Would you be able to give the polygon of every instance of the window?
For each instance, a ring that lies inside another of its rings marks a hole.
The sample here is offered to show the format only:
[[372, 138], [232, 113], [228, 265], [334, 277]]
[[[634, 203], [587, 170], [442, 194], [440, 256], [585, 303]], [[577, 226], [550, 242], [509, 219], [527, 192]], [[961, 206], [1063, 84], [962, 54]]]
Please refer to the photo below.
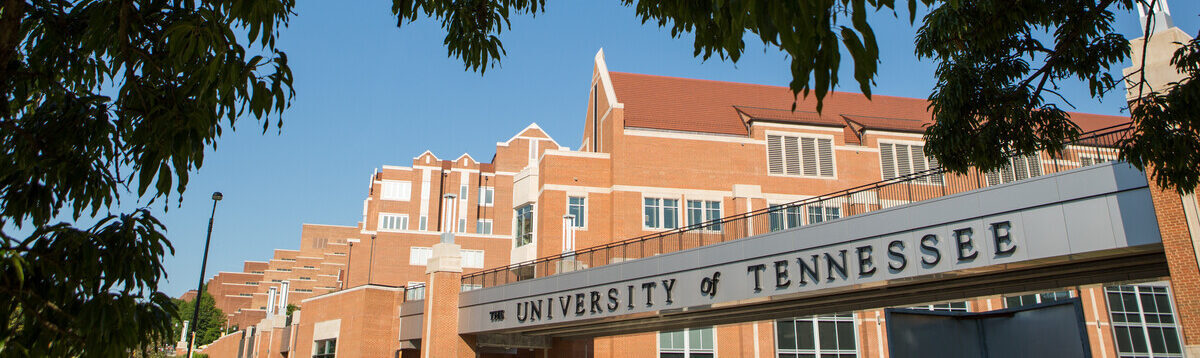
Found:
[[517, 247], [523, 246], [533, 242], [533, 208], [532, 204], [528, 204], [515, 209], [516, 229], [515, 241]]
[[1006, 308], [1012, 308], [1036, 304], [1052, 302], [1072, 297], [1070, 291], [1056, 291], [1054, 292], [1048, 292], [1015, 296], [1011, 296], [1005, 297]]
[[715, 347], [713, 331], [712, 327], [697, 328], [666, 332], [659, 332], [659, 358], [708, 358], [715, 357]]
[[857, 336], [855, 332], [853, 313], [842, 313], [838, 314], [780, 320], [776, 321], [776, 337], [778, 358], [817, 357], [827, 357], [848, 358], [857, 357]]
[[[881, 167], [883, 180], [887, 180], [940, 167], [935, 157], [925, 157], [923, 145], [900, 144], [881, 142], [880, 147]], [[942, 175], [929, 175], [913, 181], [920, 183], [942, 184], [943, 180]]]
[[467, 220], [466, 218], [460, 218], [458, 222], [458, 225], [457, 232], [463, 233], [466, 232]]
[[935, 311], [958, 312], [965, 312], [969, 311], [967, 301], [960, 301], [958, 302], [950, 302], [938, 304], [922, 305], [918, 306], [908, 307], [909, 309], [913, 309]]
[[644, 227], [650, 229], [674, 229], [678, 227], [678, 199], [648, 198], [644, 198]]
[[488, 219], [478, 219], [476, 226], [476, 234], [492, 234], [492, 220]]
[[[688, 226], [697, 226], [704, 223], [720, 219], [721, 217], [721, 201], [716, 201], [687, 200], [687, 210], [686, 214]], [[704, 227], [703, 230], [714, 231], [721, 231], [721, 223], [713, 223]]]
[[293, 271], [289, 268], [277, 268], [276, 271], [285, 272], [290, 272]]
[[314, 342], [313, 358], [332, 358], [336, 356], [336, 338], [331, 339], [319, 340]]
[[379, 216], [379, 222], [376, 228], [381, 231], [386, 230], [403, 230], [407, 228], [408, 224], [408, 215], [398, 214], [381, 213]]
[[427, 229], [427, 216], [423, 215], [419, 217], [419, 230], [424, 231], [428, 230]]
[[244, 283], [247, 285], [257, 286], [259, 283], [260, 282], [248, 281]]
[[483, 206], [489, 206], [493, 205], [494, 201], [494, 188], [490, 187], [479, 187], [479, 204]]
[[802, 225], [802, 221], [801, 206], [794, 206], [784, 207], [781, 205], [773, 205], [769, 214], [769, 225], [771, 231], [777, 231], [797, 227]]
[[302, 276], [298, 278], [301, 280], [312, 280], [312, 278], [310, 277], [304, 277]]
[[1182, 346], [1171, 303], [1170, 294], [1167, 287], [1154, 285], [1125, 285], [1105, 287], [1118, 354], [1121, 357], [1182, 357]]
[[819, 223], [825, 221], [832, 220], [840, 218], [840, 207], [824, 207], [815, 205], [807, 207], [808, 217], [808, 223], [811, 224]]
[[425, 297], [425, 286], [423, 282], [409, 281], [406, 287], [405, 294], [405, 300], [408, 301], [423, 300]]
[[406, 181], [383, 181], [381, 185], [382, 186], [381, 193], [381, 200], [387, 200], [406, 201], [410, 200], [411, 190], [411, 183]]
[[1036, 154], [1025, 156], [1015, 156], [1008, 159], [1010, 163], [999, 170], [986, 173], [987, 180], [989, 185], [997, 185], [1030, 178], [1042, 175], [1040, 156]]
[[573, 225], [578, 228], [584, 228], [586, 223], [586, 197], [573, 197], [568, 197], [568, 213], [574, 216]]
[[428, 247], [410, 247], [410, 254], [409, 265], [422, 266], [426, 265], [428, 260], [432, 257], [432, 249]]
[[480, 250], [461, 250], [462, 256], [462, 268], [484, 268], [484, 251]]
[[[250, 293], [239, 293], [238, 296], [243, 297], [251, 297], [254, 296]], [[276, 282], [276, 280], [271, 280], [274, 282]]]
[[816, 177], [834, 177], [834, 156], [832, 148], [832, 139], [828, 138], [803, 137], [798, 136], [767, 135], [768, 170], [770, 174], [805, 176]]
[[460, 189], [459, 198], [461, 200], [468, 200], [468, 185], [463, 184], [465, 185], [460, 185]]

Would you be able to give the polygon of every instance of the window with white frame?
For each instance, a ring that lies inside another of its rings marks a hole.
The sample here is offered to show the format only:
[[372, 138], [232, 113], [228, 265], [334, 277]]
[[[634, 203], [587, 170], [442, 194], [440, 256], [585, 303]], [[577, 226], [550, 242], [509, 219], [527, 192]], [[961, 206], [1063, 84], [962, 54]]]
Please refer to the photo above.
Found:
[[803, 136], [793, 136], [769, 134], [767, 138], [768, 170], [770, 174], [818, 177], [834, 177], [835, 173], [834, 155], [832, 142], [832, 138], [823, 138]]
[[432, 255], [432, 250], [428, 247], [410, 247], [410, 254], [409, 265], [420, 266], [425, 266]]
[[462, 268], [484, 268], [484, 250], [461, 250], [462, 258]]
[[771, 205], [769, 213], [769, 226], [771, 231], [776, 231], [798, 227], [803, 225], [803, 218], [800, 206], [795, 206]]
[[1105, 287], [1108, 306], [1112, 320], [1112, 325], [1118, 357], [1183, 357], [1180, 335], [1168, 287], [1157, 285], [1123, 285]]
[[423, 215], [419, 217], [419, 230], [424, 231], [428, 230], [427, 229], [427, 220], [428, 222], [427, 216]]
[[854, 317], [853, 313], [838, 313], [840, 314], [824, 315], [780, 320], [776, 321], [776, 342], [777, 358], [792, 358], [827, 357], [848, 358], [857, 357], [857, 336], [855, 332]]
[[461, 185], [460, 186], [459, 199], [465, 201], [469, 199], [468, 196], [469, 187], [465, 184]]
[[573, 222], [573, 226], [577, 228], [582, 228], [586, 227], [586, 198], [578, 196], [570, 196], [568, 199], [568, 213], [574, 217]]
[[[880, 142], [879, 146], [880, 151], [882, 178], [887, 180], [940, 167], [935, 157], [925, 157], [923, 145]], [[941, 174], [924, 176], [913, 180], [914, 182], [923, 183], [940, 184], [944, 181]]]
[[336, 338], [328, 339], [314, 341], [313, 358], [332, 358], [336, 357]]
[[653, 198], [644, 198], [644, 228], [651, 229], [674, 229], [678, 227], [678, 221], [679, 199]]
[[808, 224], [813, 224], [836, 219], [841, 217], [841, 212], [840, 207], [813, 205], [807, 206]]
[[1071, 291], [1059, 291], [1038, 293], [1022, 295], [1008, 296], [1004, 297], [1006, 308], [1012, 308], [1035, 304], [1046, 303], [1067, 299], [1071, 297]]
[[534, 238], [533, 225], [533, 204], [528, 204], [515, 209], [515, 239], [516, 247], [520, 247], [532, 243]]
[[703, 328], [691, 328], [677, 331], [659, 332], [658, 338], [659, 342], [659, 358], [708, 358], [715, 357], [715, 339], [712, 326]]
[[494, 187], [479, 187], [479, 204], [483, 206], [489, 206], [493, 205], [494, 201]]
[[381, 200], [387, 200], [406, 201], [410, 200], [411, 192], [411, 182], [405, 181], [394, 181], [384, 180], [381, 185]]
[[464, 233], [466, 232], [467, 220], [466, 218], [460, 218], [458, 222], [458, 225], [457, 232]]
[[[688, 227], [698, 226], [704, 223], [713, 221], [721, 218], [721, 201], [692, 200], [686, 200], [686, 220]], [[721, 231], [721, 224], [718, 222], [709, 224], [703, 227], [702, 230], [713, 231]]]
[[408, 216], [404, 214], [381, 213], [379, 216], [379, 221], [376, 229], [382, 231], [395, 230], [405, 230], [408, 226]]
[[492, 234], [492, 225], [493, 221], [489, 219], [478, 219], [476, 226], [476, 234]]
[[1042, 166], [1039, 154], [1033, 154], [1025, 156], [1014, 156], [1008, 158], [1009, 164], [998, 170], [987, 172], [986, 176], [989, 185], [997, 185], [1026, 179], [1042, 175]]

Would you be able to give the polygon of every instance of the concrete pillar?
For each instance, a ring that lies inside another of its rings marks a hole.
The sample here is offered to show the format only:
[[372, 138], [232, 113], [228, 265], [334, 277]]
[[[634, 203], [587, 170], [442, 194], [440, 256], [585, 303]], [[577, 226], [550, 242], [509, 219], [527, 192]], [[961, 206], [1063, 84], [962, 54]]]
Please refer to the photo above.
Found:
[[432, 246], [432, 255], [426, 265], [427, 280], [426, 284], [423, 317], [424, 321], [421, 343], [421, 358], [437, 357], [475, 357], [476, 353], [473, 344], [473, 337], [463, 337], [458, 334], [458, 319], [462, 272], [461, 257], [461, 247], [454, 243], [454, 233], [443, 233], [441, 242]]
[[277, 300], [277, 287], [270, 287], [268, 290], [268, 300], [266, 312], [267, 317], [275, 315], [277, 311], [277, 306], [276, 308]]

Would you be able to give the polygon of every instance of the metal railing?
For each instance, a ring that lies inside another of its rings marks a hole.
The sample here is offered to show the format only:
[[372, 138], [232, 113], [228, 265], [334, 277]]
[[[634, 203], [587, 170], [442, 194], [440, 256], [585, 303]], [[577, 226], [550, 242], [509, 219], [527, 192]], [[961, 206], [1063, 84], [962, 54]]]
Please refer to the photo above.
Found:
[[1117, 156], [1116, 144], [1130, 128], [1128, 123], [1088, 132], [1068, 143], [1056, 158], [1044, 151], [1034, 154], [1009, 156], [1010, 165], [1000, 170], [983, 173], [973, 168], [964, 174], [949, 173], [944, 168], [935, 168], [838, 191], [823, 195], [734, 215], [706, 222], [537, 259], [467, 274], [462, 277], [463, 291], [506, 284], [519, 281], [659, 255], [861, 214], [1029, 178], [1116, 160]]

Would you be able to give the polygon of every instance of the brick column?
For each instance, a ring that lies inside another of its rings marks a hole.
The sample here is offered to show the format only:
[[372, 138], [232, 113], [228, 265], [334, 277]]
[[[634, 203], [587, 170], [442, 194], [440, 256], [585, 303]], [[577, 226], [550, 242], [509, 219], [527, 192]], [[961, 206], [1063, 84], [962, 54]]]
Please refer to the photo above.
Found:
[[1165, 190], [1154, 184], [1153, 178], [1149, 178], [1151, 195], [1168, 264], [1173, 298], [1187, 357], [1200, 357], [1200, 270], [1188, 225], [1181, 196], [1172, 190]]
[[420, 349], [422, 358], [439, 357], [475, 357], [476, 353], [470, 342], [470, 337], [463, 337], [458, 334], [459, 300], [462, 272], [460, 246], [453, 243], [453, 233], [443, 233], [441, 242], [432, 246], [432, 257], [428, 260], [426, 272], [428, 276], [426, 284], [423, 316], [424, 322]]

